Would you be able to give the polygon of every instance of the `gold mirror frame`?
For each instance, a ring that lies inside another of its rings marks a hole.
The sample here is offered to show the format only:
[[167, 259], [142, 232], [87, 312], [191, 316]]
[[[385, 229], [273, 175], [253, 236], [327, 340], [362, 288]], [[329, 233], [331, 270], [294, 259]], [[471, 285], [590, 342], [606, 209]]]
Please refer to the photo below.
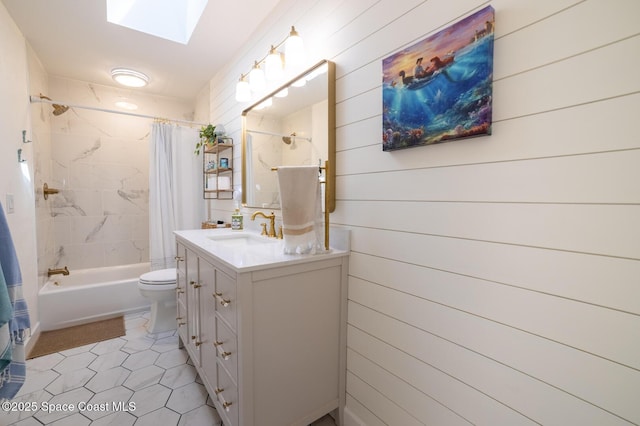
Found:
[[323, 60], [318, 63], [262, 98], [246, 109], [242, 113], [242, 204], [246, 207], [257, 207], [255, 206], [247, 206], [247, 142], [246, 138], [247, 130], [247, 114], [279, 92], [292, 86], [295, 82], [318, 69], [326, 64], [327, 68], [326, 79], [327, 77], [327, 98], [328, 104], [327, 127], [327, 137], [328, 149], [325, 174], [326, 183], [325, 194], [325, 203], [326, 211], [331, 212], [335, 211], [335, 190], [336, 184], [335, 180], [336, 172], [336, 101], [335, 92], [336, 82], [335, 63], [327, 60]]

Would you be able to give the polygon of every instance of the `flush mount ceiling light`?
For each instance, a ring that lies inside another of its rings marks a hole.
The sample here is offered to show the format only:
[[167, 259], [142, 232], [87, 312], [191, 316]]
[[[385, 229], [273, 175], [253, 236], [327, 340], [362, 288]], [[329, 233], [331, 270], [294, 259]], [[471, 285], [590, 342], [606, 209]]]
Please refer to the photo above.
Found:
[[209, 0], [107, 0], [107, 21], [122, 26], [186, 45], [190, 38]]
[[123, 68], [115, 68], [111, 70], [112, 78], [118, 83], [128, 87], [143, 87], [148, 84], [149, 80], [148, 76], [140, 72], [134, 70]]

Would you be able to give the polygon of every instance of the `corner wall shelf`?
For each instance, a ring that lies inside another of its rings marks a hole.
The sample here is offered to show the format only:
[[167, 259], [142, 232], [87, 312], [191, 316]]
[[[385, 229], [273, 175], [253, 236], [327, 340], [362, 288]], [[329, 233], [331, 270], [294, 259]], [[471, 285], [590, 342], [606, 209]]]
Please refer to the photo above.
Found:
[[203, 199], [233, 199], [233, 139], [226, 137], [219, 137], [216, 144], [212, 146], [207, 146], [203, 151]]

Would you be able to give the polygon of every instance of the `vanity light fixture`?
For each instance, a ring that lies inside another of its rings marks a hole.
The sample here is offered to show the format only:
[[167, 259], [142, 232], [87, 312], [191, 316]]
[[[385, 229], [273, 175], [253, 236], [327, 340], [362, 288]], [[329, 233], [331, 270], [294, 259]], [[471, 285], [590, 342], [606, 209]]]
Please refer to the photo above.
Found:
[[112, 78], [117, 82], [122, 85], [129, 87], [143, 87], [147, 85], [149, 81], [148, 76], [140, 72], [133, 70], [125, 68], [115, 68], [111, 70]]
[[[305, 63], [304, 45], [302, 39], [296, 30], [294, 26], [292, 26], [289, 34], [283, 41], [275, 45], [271, 45], [269, 52], [262, 59], [254, 61], [254, 65], [248, 73], [242, 74], [236, 85], [236, 100], [239, 102], [248, 102], [251, 98], [251, 93], [261, 94], [266, 90], [267, 86], [276, 86], [281, 83], [286, 74], [289, 78], [300, 72]], [[278, 50], [284, 46], [285, 51], [284, 54]], [[278, 94], [280, 96], [286, 96], [286, 92]], [[248, 82], [244, 77], [248, 76]], [[264, 70], [261, 68], [264, 63]]]

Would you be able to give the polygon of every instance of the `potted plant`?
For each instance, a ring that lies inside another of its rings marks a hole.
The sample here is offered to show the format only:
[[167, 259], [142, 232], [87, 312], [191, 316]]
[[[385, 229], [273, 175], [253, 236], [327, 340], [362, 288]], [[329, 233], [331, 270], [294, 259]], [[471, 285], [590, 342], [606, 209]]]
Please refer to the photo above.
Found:
[[217, 135], [215, 131], [215, 126], [211, 124], [206, 125], [208, 126], [202, 126], [199, 132], [200, 139], [197, 143], [194, 153], [199, 156], [201, 148], [204, 151], [206, 147], [210, 147], [215, 145], [217, 141]]

